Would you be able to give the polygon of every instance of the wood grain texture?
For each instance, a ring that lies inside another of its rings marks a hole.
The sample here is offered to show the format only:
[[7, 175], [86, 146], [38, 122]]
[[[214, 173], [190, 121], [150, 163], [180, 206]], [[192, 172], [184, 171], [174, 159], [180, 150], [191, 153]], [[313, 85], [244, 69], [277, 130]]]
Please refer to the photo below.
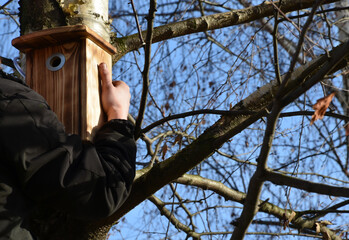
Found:
[[[111, 54], [115, 53], [115, 49], [96, 34], [85, 26], [75, 26], [71, 27], [62, 27], [55, 29], [45, 30], [22, 36], [12, 41], [15, 46], [26, 53], [26, 81], [29, 86], [40, 94], [45, 98], [52, 109], [57, 115], [59, 120], [64, 124], [67, 133], [79, 134], [84, 139], [91, 139], [93, 135], [93, 131], [99, 127], [103, 122], [105, 118], [100, 103], [100, 86], [98, 74], [98, 64], [105, 62], [108, 66], [111, 73], [112, 59]], [[51, 55], [58, 53], [63, 54], [66, 61], [62, 68], [56, 71], [49, 70], [46, 66], [46, 61]]]
[[93, 136], [94, 130], [97, 130], [100, 125], [106, 120], [104, 113], [101, 109], [100, 96], [101, 87], [100, 86], [100, 82], [98, 76], [98, 66], [101, 62], [105, 62], [108, 67], [110, 72], [112, 72], [112, 59], [110, 54], [109, 54], [89, 39], [86, 39], [85, 43], [83, 43], [87, 46], [82, 48], [86, 50], [86, 60], [85, 60], [87, 69], [81, 73], [86, 73], [86, 76], [82, 78], [86, 81], [82, 85], [82, 105], [87, 107], [81, 109], [84, 111], [81, 116], [86, 116], [82, 119], [83, 129], [86, 131], [82, 134], [90, 138]]
[[[57, 115], [59, 119], [64, 125], [67, 132], [70, 133], [81, 134], [80, 127], [81, 116], [80, 112], [82, 108], [81, 103], [80, 84], [82, 64], [81, 57], [82, 52], [81, 47], [81, 43], [76, 42], [51, 47], [43, 48], [28, 52], [27, 54], [26, 75], [27, 84], [45, 98], [52, 109]], [[65, 57], [66, 61], [62, 69], [55, 71], [51, 71], [46, 68], [46, 59], [55, 53], [62, 53]]]

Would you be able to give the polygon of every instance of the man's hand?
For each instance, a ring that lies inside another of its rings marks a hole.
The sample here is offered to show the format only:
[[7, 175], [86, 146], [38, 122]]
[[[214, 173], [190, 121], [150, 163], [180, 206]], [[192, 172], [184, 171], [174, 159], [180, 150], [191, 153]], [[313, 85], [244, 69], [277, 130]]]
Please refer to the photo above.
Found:
[[101, 97], [103, 109], [107, 116], [108, 117], [108, 121], [114, 119], [122, 119], [127, 120], [129, 110], [130, 102], [131, 97], [128, 85], [122, 81], [112, 81], [111, 74], [108, 69], [106, 63], [101, 63], [98, 67], [101, 80], [102, 90], [102, 95]]

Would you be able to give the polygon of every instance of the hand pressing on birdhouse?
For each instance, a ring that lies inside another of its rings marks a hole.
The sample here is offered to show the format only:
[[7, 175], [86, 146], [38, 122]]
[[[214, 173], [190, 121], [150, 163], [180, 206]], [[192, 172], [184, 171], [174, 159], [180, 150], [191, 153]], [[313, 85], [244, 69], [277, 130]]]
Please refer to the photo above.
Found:
[[109, 121], [113, 119], [122, 119], [127, 120], [129, 110], [130, 102], [131, 94], [130, 96], [130, 91], [128, 86], [125, 82], [121, 81], [112, 81], [111, 73], [109, 71], [105, 63], [101, 63], [98, 67], [99, 69], [99, 73], [101, 81], [102, 89], [102, 93], [101, 98], [103, 109], [107, 116]]

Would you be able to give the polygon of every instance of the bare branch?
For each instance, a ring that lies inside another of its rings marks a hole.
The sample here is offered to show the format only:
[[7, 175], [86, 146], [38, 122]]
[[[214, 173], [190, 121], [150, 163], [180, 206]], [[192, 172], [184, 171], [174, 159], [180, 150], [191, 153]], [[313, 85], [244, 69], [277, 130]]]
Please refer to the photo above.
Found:
[[[153, 168], [145, 170], [134, 182], [130, 197], [117, 212], [106, 220], [114, 222], [134, 207], [165, 185], [179, 177], [200, 163], [205, 159], [210, 156], [225, 142], [262, 117], [266, 113], [265, 109], [271, 102], [278, 89], [278, 85], [275, 80], [261, 87], [255, 92], [245, 99], [235, 105], [231, 111], [245, 110], [259, 112], [256, 114], [250, 115], [228, 116], [224, 116], [194, 141], [176, 154], [166, 160], [154, 165]], [[303, 92], [311, 86], [316, 85], [316, 80], [321, 81], [319, 79], [310, 77], [317, 75], [320, 71], [330, 73], [341, 67], [346, 66], [346, 61], [340, 59], [349, 54], [349, 42], [332, 50], [329, 55], [337, 55], [339, 51], [343, 55], [336, 59], [328, 58], [327, 54], [317, 58], [305, 65], [300, 67], [294, 71], [284, 90], [286, 98], [282, 100], [284, 104], [295, 99]], [[324, 65], [326, 69], [322, 71]]]
[[[220, 13], [186, 20], [154, 28], [153, 43], [194, 33], [196, 33], [238, 25], [260, 19], [264, 17], [272, 16], [274, 13], [274, 7], [268, 0], [259, 5], [239, 10], [235, 10], [223, 13]], [[138, 49], [142, 46], [137, 33], [123, 38], [117, 38], [113, 40], [115, 46], [118, 50], [118, 54], [114, 55], [113, 61], [115, 62], [128, 52]], [[312, 7], [316, 0], [283, 0], [279, 10], [285, 13], [307, 8]], [[340, 0], [325, 0], [323, 4], [333, 3]], [[145, 35], [146, 31], [141, 34]], [[278, 2], [274, 3], [278, 5]]]
[[284, 185], [304, 190], [310, 192], [314, 192], [320, 194], [324, 194], [332, 196], [334, 196], [349, 197], [349, 188], [332, 186], [320, 183], [316, 183], [285, 175], [277, 173], [270, 171], [266, 171], [264, 176], [263, 179], [266, 180], [270, 181], [277, 185]]
[[200, 239], [200, 234], [199, 234], [195, 232], [187, 226], [182, 223], [166, 208], [164, 203], [158, 198], [155, 196], [153, 195], [147, 199], [154, 203], [161, 213], [162, 215], [166, 216], [173, 225], [177, 228], [183, 231], [193, 238], [197, 240]]
[[12, 68], [15, 69], [15, 67], [13, 61], [10, 59], [3, 57], [0, 56], [0, 64], [3, 64]]
[[145, 58], [144, 69], [142, 73], [143, 81], [143, 87], [142, 92], [141, 101], [135, 127], [135, 139], [139, 138], [141, 126], [142, 124], [145, 110], [147, 99], [149, 84], [149, 72], [151, 61], [151, 48], [153, 36], [153, 21], [155, 17], [156, 7], [156, 0], [151, 0], [150, 3], [149, 9], [148, 24], [146, 40], [145, 51]]

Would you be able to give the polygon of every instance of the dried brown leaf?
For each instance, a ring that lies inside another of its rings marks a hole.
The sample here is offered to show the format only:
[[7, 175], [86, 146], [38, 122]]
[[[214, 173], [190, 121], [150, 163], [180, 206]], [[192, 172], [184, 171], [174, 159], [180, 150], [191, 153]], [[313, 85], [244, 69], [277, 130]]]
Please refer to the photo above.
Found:
[[162, 148], [162, 158], [165, 159], [165, 156], [167, 152], [168, 148], [167, 144], [165, 143]]
[[182, 140], [182, 136], [181, 135], [177, 135], [173, 144], [174, 145], [178, 144], [177, 143], [181, 144]]
[[349, 136], [349, 121], [344, 127], [345, 131], [345, 135], [348, 136]]
[[315, 121], [323, 118], [325, 114], [327, 109], [336, 93], [334, 92], [329, 95], [317, 100], [316, 104], [313, 105], [313, 109], [315, 110], [314, 115], [313, 113], [312, 118], [310, 124], [311, 126]]
[[165, 105], [165, 109], [168, 110], [170, 108], [170, 104], [167, 102]]

